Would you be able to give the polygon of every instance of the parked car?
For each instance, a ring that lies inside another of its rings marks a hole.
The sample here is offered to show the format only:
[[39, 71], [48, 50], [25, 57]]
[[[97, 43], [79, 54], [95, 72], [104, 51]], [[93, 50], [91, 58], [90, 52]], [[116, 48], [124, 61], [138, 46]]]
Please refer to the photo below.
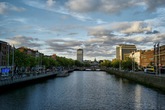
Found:
[[144, 71], [146, 73], [153, 73], [154, 71], [154, 67], [153, 66], [149, 66], [145, 68]]

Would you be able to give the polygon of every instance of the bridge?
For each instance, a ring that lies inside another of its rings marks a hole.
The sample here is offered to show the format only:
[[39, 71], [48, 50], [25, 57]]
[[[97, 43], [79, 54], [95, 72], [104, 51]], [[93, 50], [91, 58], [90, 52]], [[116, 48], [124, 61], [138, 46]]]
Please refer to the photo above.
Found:
[[80, 71], [105, 71], [106, 69], [105, 68], [97, 67], [77, 67], [73, 70]]

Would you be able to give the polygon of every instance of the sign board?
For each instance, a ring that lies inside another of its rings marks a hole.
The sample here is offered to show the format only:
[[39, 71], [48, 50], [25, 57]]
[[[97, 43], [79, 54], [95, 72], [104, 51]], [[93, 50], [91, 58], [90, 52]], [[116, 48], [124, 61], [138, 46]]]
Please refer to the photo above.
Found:
[[1, 68], [1, 74], [4, 75], [9, 75], [10, 68]]

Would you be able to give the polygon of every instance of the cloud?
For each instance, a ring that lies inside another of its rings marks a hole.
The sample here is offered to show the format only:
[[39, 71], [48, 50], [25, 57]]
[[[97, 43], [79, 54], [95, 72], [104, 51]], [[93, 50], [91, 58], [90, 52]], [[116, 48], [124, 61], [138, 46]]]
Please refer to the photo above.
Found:
[[159, 31], [155, 30], [153, 31], [149, 31], [145, 33], [147, 34], [156, 34], [161, 33]]
[[[76, 12], [80, 12], [83, 13], [81, 12], [85, 13], [83, 12], [95, 11], [98, 6], [99, 6], [100, 2], [100, 0], [69, 0], [66, 4], [67, 7], [71, 10]], [[80, 4], [82, 5], [77, 5]]]
[[131, 22], [120, 22], [112, 23], [108, 23], [104, 25], [100, 25], [92, 27], [89, 27], [88, 30], [88, 35], [99, 36], [109, 36], [109, 35], [111, 36], [116, 34], [118, 35], [120, 35], [118, 34], [123, 35], [138, 34], [148, 32], [148, 31], [152, 31], [152, 25], [151, 27], [150, 23], [143, 21], [135, 21]]
[[47, 4], [50, 8], [51, 7], [56, 3], [54, 0], [47, 0]]
[[0, 2], [0, 14], [4, 14], [10, 11], [14, 11], [19, 12], [25, 11], [25, 8], [17, 7], [13, 5], [6, 2]]
[[42, 45], [40, 43], [36, 43], [40, 41], [39, 40], [38, 38], [28, 37], [20, 35], [10, 38], [8, 38], [10, 44], [13, 44], [17, 47], [23, 46], [31, 48], [36, 48], [37, 47], [38, 48]]
[[[124, 9], [137, 5], [138, 2], [134, 0], [69, 0], [66, 4], [66, 5], [70, 10], [81, 13], [95, 12], [99, 11], [100, 12], [111, 13], [109, 14], [113, 13], [117, 13], [123, 10]], [[77, 5], [80, 4], [82, 5]]]
[[150, 11], [156, 11], [156, 9], [161, 7], [165, 7], [165, 0], [144, 0], [144, 1], [147, 6], [147, 10]]
[[69, 51], [67, 50], [73, 51], [81, 47], [83, 43], [82, 41], [70, 40], [56, 39], [53, 39], [45, 41], [46, 45], [50, 46], [47, 48], [50, 49], [51, 49], [57, 52], [62, 52]]
[[[95, 19], [85, 14], [82, 14], [81, 12], [81, 14], [70, 10], [64, 6], [62, 5], [58, 5], [58, 2], [56, 5], [55, 3], [53, 4], [49, 1], [53, 1], [51, 0], [46, 2], [50, 4], [48, 5], [51, 5], [51, 7], [47, 8], [46, 4], [43, 4], [45, 3], [29, 0], [24, 2], [26, 3], [24, 4], [26, 4], [33, 7], [46, 10], [49, 11], [62, 14], [65, 15], [70, 16], [77, 19], [78, 20], [85, 22], [84, 21], [96, 22], [98, 24], [106, 23], [107, 22], [100, 19]], [[55, 2], [54, 0], [53, 2]]]
[[135, 22], [128, 23], [128, 26], [127, 24], [123, 25], [125, 26], [125, 29], [122, 29], [121, 32], [126, 34], [137, 33], [142, 33], [146, 31], [150, 31], [153, 29], [149, 26], [150, 25], [144, 22], [139, 21], [135, 21]]
[[78, 35], [78, 33], [73, 32], [71, 33], [66, 34], [71, 36], [75, 35]]
[[65, 15], [71, 16], [77, 19], [82, 21], [91, 20], [91, 18], [87, 16], [77, 13], [73, 12], [70, 12], [69, 10], [62, 6], [55, 5], [54, 7], [48, 8], [47, 7], [45, 4], [40, 2], [29, 0], [30, 1], [25, 1], [26, 4], [33, 7], [46, 10], [49, 11], [62, 14]]
[[[89, 40], [87, 41], [90, 42], [92, 45], [94, 42], [99, 44], [100, 43], [102, 45], [107, 45], [111, 46], [119, 44], [123, 44], [127, 43], [129, 44], [144, 45], [151, 46], [146, 44], [148, 44], [156, 42], [163, 42], [165, 37], [163, 33], [158, 33], [160, 32], [153, 30], [155, 31], [149, 31], [149, 32], [147, 31], [147, 33], [152, 32], [149, 34], [142, 33], [140, 32], [146, 31], [146, 29], [142, 30], [135, 31], [139, 33], [135, 34], [128, 34], [130, 35], [126, 34], [127, 35], [119, 34], [115, 34], [110, 30], [106, 32], [106, 30], [102, 29], [98, 30], [100, 28], [95, 29], [97, 30], [90, 30], [91, 31], [91, 35], [93, 35], [93, 37]], [[131, 32], [135, 32], [134, 28], [133, 31], [128, 31]], [[126, 30], [128, 29], [130, 28], [126, 28]]]
[[[142, 6], [149, 11], [154, 11], [159, 8], [161, 7], [165, 7], [165, 1], [163, 0], [158, 0], [160, 1], [154, 0], [69, 0], [66, 4], [66, 5], [70, 10], [81, 13], [98, 12], [102, 12], [111, 14], [116, 13], [118, 13], [125, 9], [127, 9], [131, 7], [140, 6]], [[80, 4], [82, 5], [77, 5]]]

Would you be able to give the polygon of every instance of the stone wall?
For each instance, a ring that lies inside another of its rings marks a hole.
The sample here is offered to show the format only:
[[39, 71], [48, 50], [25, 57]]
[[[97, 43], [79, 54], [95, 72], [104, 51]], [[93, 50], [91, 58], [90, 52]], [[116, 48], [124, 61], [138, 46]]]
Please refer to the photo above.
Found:
[[157, 89], [161, 90], [165, 92], [165, 77], [161, 76], [157, 76], [149, 74], [141, 73], [125, 72], [123, 72], [115, 70], [108, 70], [106, 71], [110, 74], [113, 74], [123, 78], [125, 78], [129, 80], [131, 80], [144, 85], [155, 88], [156, 89]]

